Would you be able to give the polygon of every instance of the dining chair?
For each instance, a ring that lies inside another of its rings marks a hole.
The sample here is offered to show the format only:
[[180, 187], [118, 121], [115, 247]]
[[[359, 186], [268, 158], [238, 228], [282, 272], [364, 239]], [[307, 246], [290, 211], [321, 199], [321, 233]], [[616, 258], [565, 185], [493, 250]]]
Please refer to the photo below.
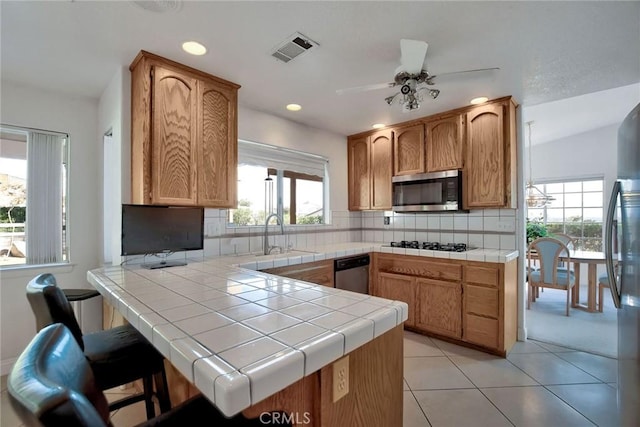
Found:
[[102, 391], [137, 381], [142, 380], [143, 391], [139, 393], [112, 402], [108, 407], [112, 411], [144, 400], [148, 419], [156, 416], [153, 396], [157, 398], [161, 413], [171, 409], [171, 405], [163, 357], [144, 336], [129, 324], [123, 325], [100, 331], [84, 334], [77, 321], [70, 303], [52, 274], [45, 273], [37, 276], [28, 283], [26, 289], [27, 298], [35, 316], [38, 330], [55, 323], [63, 323], [70, 331], [78, 345], [82, 349], [95, 377], [98, 386]]
[[[69, 426], [86, 427], [111, 427], [109, 406], [105, 395], [97, 382], [90, 365], [72, 333], [64, 324], [56, 323], [41, 329], [23, 351], [15, 363], [8, 377], [7, 384], [9, 401], [16, 414], [25, 425], [51, 427]], [[251, 426], [264, 426], [259, 417], [251, 421], [240, 414], [230, 418], [226, 417], [213, 406], [203, 395], [198, 394], [165, 413], [141, 423], [138, 427], [186, 426], [205, 425], [229, 427]], [[283, 420], [283, 416], [275, 417], [275, 412], [269, 412], [273, 419]]]
[[605, 275], [599, 277], [598, 280], [598, 297], [596, 303], [597, 309], [599, 312], [603, 312], [603, 304], [604, 292], [604, 288], [610, 288], [610, 283], [609, 276], [605, 274]]
[[[537, 288], [550, 288], [564, 290], [567, 292], [566, 303], [566, 315], [569, 316], [570, 296], [571, 291], [575, 283], [575, 275], [571, 267], [570, 252], [566, 245], [561, 241], [557, 239], [548, 237], [543, 237], [537, 239], [530, 243], [527, 254], [529, 268], [531, 267], [534, 260], [537, 259], [539, 263], [539, 269], [535, 271], [530, 270], [528, 284], [528, 292], [527, 309], [530, 309], [531, 302], [535, 302]], [[567, 264], [567, 268], [559, 268], [560, 257], [564, 258]]]

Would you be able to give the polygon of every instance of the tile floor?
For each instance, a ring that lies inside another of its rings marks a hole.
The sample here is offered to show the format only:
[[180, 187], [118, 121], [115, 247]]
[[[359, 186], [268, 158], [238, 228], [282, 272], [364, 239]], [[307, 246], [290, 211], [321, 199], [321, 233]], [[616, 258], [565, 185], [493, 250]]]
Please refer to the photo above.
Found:
[[[614, 427], [619, 425], [616, 409], [616, 390], [617, 360], [534, 341], [518, 342], [506, 359], [494, 356], [409, 332], [405, 332], [404, 427], [523, 426], [591, 426]], [[140, 403], [114, 412], [111, 417], [114, 427], [132, 426], [145, 419], [144, 403]], [[8, 404], [5, 375], [2, 379], [2, 391], [0, 413], [0, 427], [22, 426]], [[108, 397], [112, 399], [129, 390], [109, 390]]]

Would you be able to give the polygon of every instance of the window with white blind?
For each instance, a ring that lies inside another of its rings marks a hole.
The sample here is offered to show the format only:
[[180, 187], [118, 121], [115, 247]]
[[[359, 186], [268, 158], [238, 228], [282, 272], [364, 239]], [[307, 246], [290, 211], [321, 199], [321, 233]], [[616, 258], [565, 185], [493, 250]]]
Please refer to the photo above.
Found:
[[534, 184], [542, 191], [555, 199], [547, 206], [540, 208], [528, 208], [527, 215], [527, 221], [541, 222], [546, 226], [548, 234], [561, 233], [570, 235], [574, 240], [576, 249], [595, 251], [602, 251], [602, 234], [604, 214], [604, 181], [601, 177], [592, 179], [549, 182], [538, 182]]
[[238, 207], [229, 211], [229, 224], [240, 226], [249, 225], [264, 225], [267, 216], [272, 213], [276, 213], [282, 217], [285, 224], [326, 224], [328, 204], [328, 160], [321, 156], [255, 142], [240, 140], [238, 144]]
[[66, 230], [67, 176], [67, 161], [68, 135], [52, 132], [1, 125], [0, 130], [0, 267], [20, 265], [38, 265], [68, 262], [68, 250]]

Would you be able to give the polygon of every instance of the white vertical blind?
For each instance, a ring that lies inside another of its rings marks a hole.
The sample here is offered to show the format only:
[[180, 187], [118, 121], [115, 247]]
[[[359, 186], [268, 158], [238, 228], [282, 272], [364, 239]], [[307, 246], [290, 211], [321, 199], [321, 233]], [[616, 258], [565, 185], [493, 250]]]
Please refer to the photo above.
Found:
[[62, 210], [63, 198], [62, 177], [64, 142], [63, 136], [42, 133], [31, 131], [28, 136], [27, 145], [27, 201], [25, 230], [26, 234], [26, 258], [27, 264], [40, 264], [63, 262], [62, 247], [62, 226], [63, 214]]

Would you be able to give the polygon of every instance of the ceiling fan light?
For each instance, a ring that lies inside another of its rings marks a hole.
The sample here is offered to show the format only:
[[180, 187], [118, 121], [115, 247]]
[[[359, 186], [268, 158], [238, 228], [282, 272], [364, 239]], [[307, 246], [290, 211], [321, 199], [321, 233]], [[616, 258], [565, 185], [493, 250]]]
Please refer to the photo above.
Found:
[[302, 109], [301, 105], [292, 103], [293, 104], [288, 104], [286, 107], [287, 110], [292, 111], [299, 111]]

